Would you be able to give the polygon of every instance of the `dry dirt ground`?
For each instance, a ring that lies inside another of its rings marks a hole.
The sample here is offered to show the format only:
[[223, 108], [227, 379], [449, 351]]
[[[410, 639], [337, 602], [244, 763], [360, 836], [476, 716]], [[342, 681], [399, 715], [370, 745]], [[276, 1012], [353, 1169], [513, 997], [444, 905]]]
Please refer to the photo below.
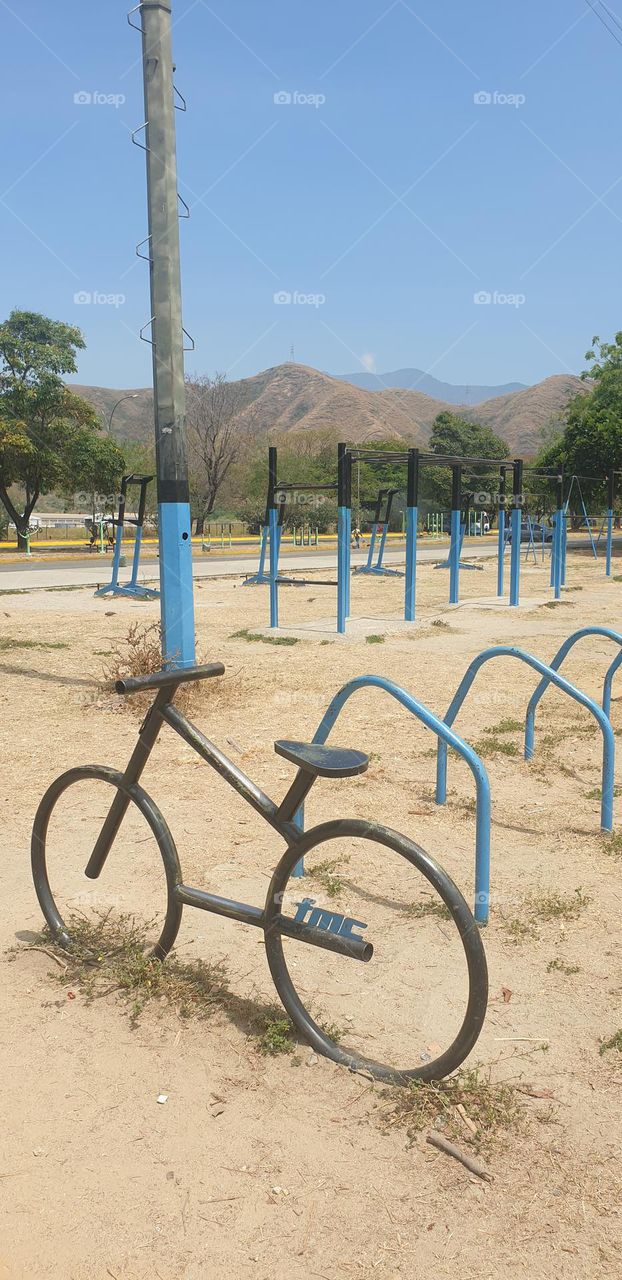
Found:
[[[60, 968], [44, 951], [29, 949], [42, 923], [29, 872], [29, 832], [41, 793], [60, 771], [85, 761], [125, 765], [139, 724], [138, 713], [101, 689], [102, 668], [132, 622], [156, 621], [157, 605], [95, 599], [83, 590], [0, 596], [1, 886], [0, 943], [2, 1125], [0, 1131], [0, 1280], [198, 1280], [225, 1275], [277, 1280], [472, 1276], [570, 1279], [621, 1274], [620, 1193], [620, 1051], [599, 1049], [622, 1026], [621, 861], [614, 844], [599, 833], [601, 734], [588, 712], [551, 690], [540, 709], [534, 762], [522, 760], [520, 731], [492, 726], [522, 718], [535, 676], [515, 661], [501, 659], [482, 670], [456, 726], [469, 742], [513, 742], [516, 753], [493, 750], [485, 757], [493, 791], [492, 916], [484, 935], [492, 991], [486, 1024], [470, 1060], [520, 1090], [523, 1129], [501, 1131], [483, 1158], [494, 1179], [485, 1183], [397, 1123], [391, 1123], [392, 1092], [298, 1047], [293, 1054], [260, 1054], [246, 1015], [254, 1000], [273, 999], [260, 936], [243, 926], [187, 910], [178, 940], [177, 955], [224, 961], [237, 1002], [202, 1021], [160, 1004], [148, 1006], [135, 1027], [117, 992], [93, 1000], [58, 983]], [[421, 565], [418, 586], [419, 622], [380, 644], [302, 642], [281, 648], [231, 635], [266, 623], [266, 587], [244, 588], [235, 579], [201, 584], [197, 590], [198, 644], [202, 658], [223, 659], [228, 674], [205, 688], [192, 718], [271, 794], [283, 796], [292, 769], [272, 751], [275, 737], [310, 738], [331, 695], [350, 677], [371, 671], [395, 679], [437, 712], [443, 712], [469, 660], [490, 643], [514, 643], [547, 660], [567, 634], [585, 624], [618, 625], [621, 585], [605, 580], [603, 563], [571, 555], [564, 602], [550, 609], [546, 568], [526, 567], [519, 611], [477, 605], [495, 593], [495, 566], [463, 575], [463, 605], [447, 607], [447, 574]], [[470, 901], [473, 891], [473, 780], [463, 763], [450, 759], [448, 805], [434, 806], [432, 736], [384, 694], [370, 689], [349, 702], [335, 740], [373, 752], [369, 773], [359, 780], [319, 783], [308, 804], [308, 822], [339, 814], [372, 817], [412, 836], [445, 866]], [[144, 785], [162, 807], [176, 838], [186, 881], [261, 903], [280, 842], [167, 728], [145, 772]], [[614, 645], [594, 638], [577, 647], [564, 667], [568, 677], [598, 699]], [[361, 579], [352, 590], [356, 612], [384, 615], [400, 609], [401, 582]], [[334, 602], [330, 589], [282, 590], [282, 620], [326, 616]], [[119, 903], [156, 908], [156, 867], [142, 868], [133, 901], [129, 869], [120, 874]], [[57, 846], [58, 868], [73, 871], [80, 834], [76, 814]], [[577, 902], [577, 911], [542, 919], [552, 893]], [[620, 682], [613, 701], [613, 726], [621, 733]], [[390, 1012], [395, 997], [389, 981], [382, 997]], [[622, 826], [622, 800], [616, 803], [616, 829]]]

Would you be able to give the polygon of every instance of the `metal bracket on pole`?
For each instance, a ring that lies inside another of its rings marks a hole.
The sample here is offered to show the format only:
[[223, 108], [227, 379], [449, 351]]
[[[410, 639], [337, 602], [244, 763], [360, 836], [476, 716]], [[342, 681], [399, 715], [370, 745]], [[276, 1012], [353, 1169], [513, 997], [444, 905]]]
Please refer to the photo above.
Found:
[[[153, 347], [154, 343], [152, 339], [143, 336], [144, 330], [150, 326], [152, 326], [155, 318], [155, 316], [151, 316], [149, 321], [144, 324], [139, 331], [139, 336], [141, 340], [147, 343]], [[149, 259], [149, 262], [152, 263], [153, 259]]]
[[152, 261], [151, 257], [143, 254], [139, 252], [143, 245], [150, 243], [151, 238], [149, 235], [136, 245], [135, 253], [138, 257], [150, 263]]
[[136, 135], [142, 131], [148, 129], [148, 122], [146, 121], [131, 132], [131, 140], [134, 145], [145, 151], [148, 151], [148, 146], [138, 141]]

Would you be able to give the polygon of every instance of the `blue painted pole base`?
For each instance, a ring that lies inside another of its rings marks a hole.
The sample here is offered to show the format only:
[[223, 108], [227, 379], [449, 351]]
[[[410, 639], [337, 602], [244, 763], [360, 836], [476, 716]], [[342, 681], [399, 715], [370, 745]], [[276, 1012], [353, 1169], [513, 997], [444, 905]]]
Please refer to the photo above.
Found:
[[195, 638], [190, 507], [188, 503], [160, 503], [159, 508], [160, 589], [163, 658], [164, 666], [189, 667], [195, 664]]

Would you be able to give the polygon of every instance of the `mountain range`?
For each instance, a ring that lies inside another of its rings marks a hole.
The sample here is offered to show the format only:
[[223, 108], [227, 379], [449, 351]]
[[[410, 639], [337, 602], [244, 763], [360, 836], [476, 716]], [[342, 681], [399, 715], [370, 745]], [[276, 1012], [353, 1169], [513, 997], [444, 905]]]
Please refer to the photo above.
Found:
[[424, 371], [414, 368], [407, 368], [392, 372], [380, 374], [364, 371], [351, 374], [336, 375], [338, 379], [368, 391], [379, 391], [396, 388], [417, 391], [455, 405], [474, 405], [482, 401], [503, 396], [526, 389], [526, 385], [518, 382], [490, 386], [482, 385], [458, 385], [440, 381]]
[[[333, 377], [300, 363], [285, 363], [235, 383], [242, 406], [241, 421], [246, 417], [254, 435], [275, 440], [290, 433], [315, 430], [332, 431], [335, 438], [358, 442], [371, 438], [402, 439], [412, 445], [426, 446], [435, 417], [443, 411], [459, 411], [464, 417], [490, 427], [506, 441], [513, 455], [531, 457], [538, 451], [544, 431], [561, 419], [566, 404], [573, 397], [590, 389], [576, 375], [553, 375], [532, 386], [502, 393], [503, 388], [484, 388], [493, 394], [475, 404], [459, 404], [454, 400], [433, 396], [419, 389], [397, 387], [369, 390], [340, 377]], [[153, 429], [152, 389], [123, 390], [72, 384], [72, 390], [93, 404], [107, 428], [112, 414], [111, 434], [118, 439], [151, 441]]]

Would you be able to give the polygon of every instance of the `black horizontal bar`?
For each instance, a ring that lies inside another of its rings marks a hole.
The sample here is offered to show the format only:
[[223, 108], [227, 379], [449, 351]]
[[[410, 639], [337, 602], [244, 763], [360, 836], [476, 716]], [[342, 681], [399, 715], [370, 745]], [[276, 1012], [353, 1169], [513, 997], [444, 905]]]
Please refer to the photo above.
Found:
[[502, 466], [511, 467], [514, 465], [514, 460], [481, 458], [480, 457], [457, 456], [437, 454], [420, 454], [420, 461], [428, 465], [451, 466], [461, 466], [468, 467], [472, 464], [494, 467], [498, 467]]
[[391, 451], [385, 453], [380, 451], [352, 451], [351, 456], [354, 461], [394, 461], [405, 462], [408, 458], [407, 452]]
[[275, 492], [290, 491], [300, 492], [315, 491], [336, 491], [337, 487], [336, 483], [330, 484], [319, 484], [289, 483], [281, 484], [277, 483], [275, 487]]
[[131, 694], [153, 689], [157, 689], [223, 675], [225, 671], [224, 665], [218, 661], [206, 665], [187, 668], [168, 668], [161, 671], [144, 676], [121, 678], [115, 682], [115, 691], [120, 694]]
[[338, 583], [334, 580], [314, 580], [287, 578], [279, 576], [276, 581], [281, 585], [317, 586], [322, 586], [337, 587]]
[[[373, 945], [360, 938], [352, 937], [342, 937], [338, 934], [316, 928], [280, 914], [274, 921], [274, 929], [290, 938], [367, 963], [373, 955]], [[176, 886], [175, 892], [178, 899], [184, 904], [260, 928], [265, 926], [265, 912], [259, 908], [181, 884]]]

